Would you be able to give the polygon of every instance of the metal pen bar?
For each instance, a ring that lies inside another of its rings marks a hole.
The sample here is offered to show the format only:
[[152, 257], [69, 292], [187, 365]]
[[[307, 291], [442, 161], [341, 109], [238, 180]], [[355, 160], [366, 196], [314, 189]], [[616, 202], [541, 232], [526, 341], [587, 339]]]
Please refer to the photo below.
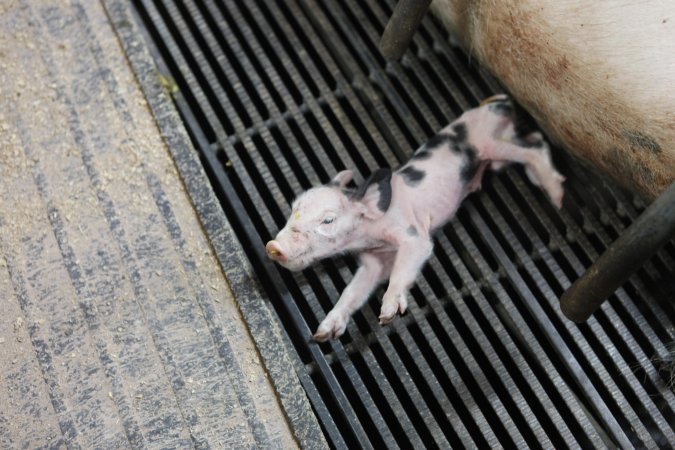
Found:
[[431, 0], [400, 0], [395, 7], [391, 17], [386, 26], [380, 41], [379, 46], [381, 52], [384, 57], [389, 60], [397, 60], [402, 56], [412, 39], [429, 7]]
[[675, 232], [675, 182], [649, 206], [598, 259], [587, 271], [568, 288], [561, 298], [560, 306], [564, 315], [575, 322], [583, 322], [620, 286], [670, 239]]

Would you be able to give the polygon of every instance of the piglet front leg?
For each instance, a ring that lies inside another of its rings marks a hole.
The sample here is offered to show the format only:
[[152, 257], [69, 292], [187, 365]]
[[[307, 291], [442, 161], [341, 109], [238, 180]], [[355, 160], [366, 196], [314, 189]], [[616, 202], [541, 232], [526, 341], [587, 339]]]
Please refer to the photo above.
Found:
[[397, 313], [403, 314], [407, 308], [407, 293], [417, 277], [422, 267], [431, 255], [433, 248], [433, 244], [428, 237], [424, 237], [420, 236], [419, 238], [407, 240], [401, 244], [397, 252], [391, 274], [388, 288], [383, 297], [380, 318], [380, 324], [386, 324], [390, 322], [395, 318]]
[[319, 326], [313, 337], [316, 342], [323, 342], [340, 337], [344, 332], [351, 315], [363, 305], [378, 285], [384, 281], [389, 275], [393, 261], [392, 253], [381, 253], [377, 254], [363, 253], [359, 256], [361, 264], [354, 277], [344, 290], [339, 300]]

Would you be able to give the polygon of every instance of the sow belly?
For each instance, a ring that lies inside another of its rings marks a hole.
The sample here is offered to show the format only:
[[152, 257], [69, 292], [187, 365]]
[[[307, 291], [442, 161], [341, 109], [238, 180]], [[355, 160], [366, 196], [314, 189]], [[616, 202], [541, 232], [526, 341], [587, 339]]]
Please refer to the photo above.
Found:
[[555, 141], [583, 160], [648, 198], [654, 198], [675, 180], [675, 2], [652, 0], [640, 2], [599, 1], [467, 0], [434, 0], [431, 6], [470, 52], [494, 73]]

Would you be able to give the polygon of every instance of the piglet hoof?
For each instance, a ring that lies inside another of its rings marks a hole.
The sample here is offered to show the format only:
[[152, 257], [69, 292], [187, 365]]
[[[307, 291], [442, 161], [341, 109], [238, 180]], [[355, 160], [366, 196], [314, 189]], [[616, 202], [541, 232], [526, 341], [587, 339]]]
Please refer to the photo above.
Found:
[[379, 324], [384, 325], [390, 323], [396, 317], [397, 313], [404, 314], [407, 308], [407, 297], [405, 293], [400, 293], [390, 297], [385, 294], [379, 318]]
[[316, 342], [325, 342], [329, 340], [339, 338], [345, 331], [347, 324], [348, 318], [343, 316], [343, 315], [332, 310], [328, 314], [324, 320], [322, 321], [313, 337]]
[[566, 178], [562, 175], [556, 172], [555, 172], [552, 179], [547, 191], [553, 203], [558, 209], [562, 209], [562, 203], [564, 194], [564, 190], [562, 185]]

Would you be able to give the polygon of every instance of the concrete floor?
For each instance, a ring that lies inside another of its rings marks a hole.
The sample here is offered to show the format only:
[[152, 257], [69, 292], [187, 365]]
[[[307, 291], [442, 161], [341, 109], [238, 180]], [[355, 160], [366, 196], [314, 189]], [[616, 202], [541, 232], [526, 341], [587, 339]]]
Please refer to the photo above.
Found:
[[136, 447], [293, 448], [297, 443], [231, 293], [227, 278], [217, 261], [167, 147], [101, 2], [32, 0], [0, 2], [0, 448], [123, 448]]

